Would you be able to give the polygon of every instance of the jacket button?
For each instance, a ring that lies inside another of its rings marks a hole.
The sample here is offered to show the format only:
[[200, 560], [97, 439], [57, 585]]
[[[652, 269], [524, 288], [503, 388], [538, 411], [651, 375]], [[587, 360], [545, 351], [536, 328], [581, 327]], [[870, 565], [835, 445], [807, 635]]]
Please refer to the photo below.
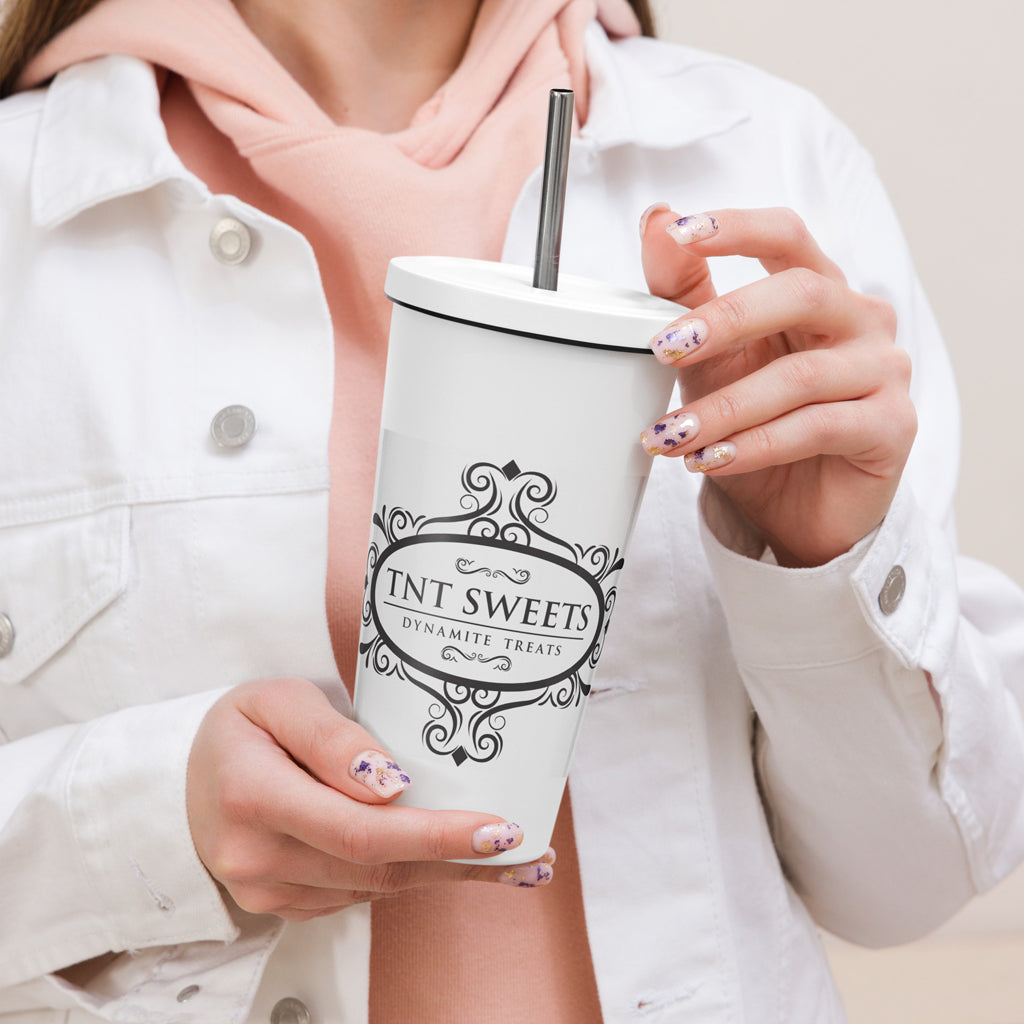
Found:
[[187, 986], [177, 993], [176, 1000], [180, 1003], [184, 1003], [191, 999], [200, 992], [200, 986], [193, 984]]
[[215, 224], [210, 235], [210, 247], [215, 258], [224, 265], [233, 266], [244, 262], [249, 255], [252, 247], [252, 238], [250, 230], [241, 222], [234, 218], [223, 218]]
[[312, 1018], [306, 1006], [299, 999], [292, 997], [285, 997], [276, 1003], [272, 1009], [270, 1017], [270, 1024], [311, 1024]]
[[10, 618], [4, 613], [0, 611], [0, 658], [7, 656], [13, 649], [15, 637], [15, 632], [13, 624]]
[[902, 600], [906, 589], [906, 575], [902, 566], [896, 565], [890, 570], [879, 594], [878, 601], [881, 611], [886, 615], [890, 615], [895, 612]]
[[247, 407], [240, 405], [233, 405], [220, 410], [213, 419], [210, 430], [212, 438], [218, 446], [225, 448], [240, 448], [249, 443], [256, 431], [256, 421], [253, 412]]

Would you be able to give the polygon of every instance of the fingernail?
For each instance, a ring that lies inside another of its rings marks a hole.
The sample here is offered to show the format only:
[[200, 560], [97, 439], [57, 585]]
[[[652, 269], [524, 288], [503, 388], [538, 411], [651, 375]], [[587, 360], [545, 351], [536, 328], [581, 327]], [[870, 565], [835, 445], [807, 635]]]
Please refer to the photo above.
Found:
[[668, 204], [664, 202], [656, 202], [648, 207], [641, 215], [639, 222], [639, 232], [641, 239], [643, 239], [649, 217], [656, 212], [669, 210], [670, 208]]
[[516, 823], [496, 823], [482, 826], [473, 833], [471, 843], [475, 852], [482, 853], [496, 853], [513, 849], [521, 845], [524, 835], [522, 828]]
[[670, 452], [686, 441], [692, 440], [699, 430], [700, 424], [696, 416], [690, 413], [680, 412], [665, 417], [642, 432], [641, 443], [648, 454], [653, 456]]
[[685, 456], [684, 457], [686, 468], [692, 472], [708, 472], [732, 461], [736, 454], [736, 446], [730, 442], [719, 442], [718, 444], [707, 446]]
[[690, 244], [707, 238], [715, 234], [719, 229], [719, 222], [711, 215], [707, 213], [683, 217], [668, 225], [665, 230], [681, 246]]
[[350, 764], [350, 775], [378, 795], [388, 798], [406, 789], [411, 783], [410, 779], [395, 762], [379, 751], [367, 750], [356, 756]]
[[556, 852], [553, 847], [548, 847], [547, 849], [540, 859], [541, 862], [550, 865], [555, 865], [557, 857]]
[[501, 873], [497, 880], [503, 884], [520, 887], [536, 887], [549, 884], [553, 877], [553, 869], [551, 865], [543, 861], [519, 865], [512, 865]]
[[691, 354], [705, 342], [710, 331], [705, 321], [695, 318], [674, 323], [655, 336], [650, 343], [652, 350], [659, 361], [666, 364], [671, 364]]

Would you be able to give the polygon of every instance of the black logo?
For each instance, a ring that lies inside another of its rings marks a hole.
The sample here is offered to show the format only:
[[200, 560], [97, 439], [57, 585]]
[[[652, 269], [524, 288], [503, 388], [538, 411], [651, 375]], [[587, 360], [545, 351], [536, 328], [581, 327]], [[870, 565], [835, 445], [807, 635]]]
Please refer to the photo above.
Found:
[[618, 549], [597, 545], [585, 548], [557, 537], [545, 529], [558, 490], [552, 478], [540, 472], [522, 472], [514, 461], [502, 467], [480, 462], [463, 469], [460, 513], [429, 518], [398, 507], [383, 507], [373, 516], [373, 535], [368, 556], [360, 656], [378, 675], [410, 682], [433, 698], [421, 735], [425, 746], [437, 756], [451, 756], [456, 763], [492, 761], [501, 754], [507, 714], [525, 706], [575, 707], [590, 690], [588, 678], [599, 660], [615, 599], [614, 577], [624, 564]]

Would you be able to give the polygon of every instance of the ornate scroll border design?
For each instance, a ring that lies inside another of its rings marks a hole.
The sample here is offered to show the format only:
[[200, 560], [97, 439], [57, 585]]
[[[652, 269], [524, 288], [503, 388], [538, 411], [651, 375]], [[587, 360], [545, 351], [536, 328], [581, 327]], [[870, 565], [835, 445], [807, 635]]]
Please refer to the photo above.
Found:
[[[368, 553], [362, 614], [363, 628], [373, 627], [370, 587], [376, 565], [392, 545], [409, 537], [464, 531], [466, 536], [531, 547], [569, 559], [593, 580], [604, 597], [604, 621], [584, 665], [588, 670], [598, 665], [617, 591], [611, 581], [624, 564], [620, 551], [600, 544], [585, 548], [565, 541], [544, 530], [549, 517], [548, 508], [557, 498], [557, 486], [549, 476], [538, 471], [522, 471], [514, 460], [500, 467], [487, 462], [476, 462], [462, 471], [461, 514], [428, 518], [400, 507], [383, 507], [372, 516], [373, 535]], [[560, 679], [538, 684], [537, 688], [509, 691], [461, 679], [430, 679], [406, 663], [378, 632], [358, 647], [361, 659], [378, 674], [410, 682], [434, 699], [427, 710], [430, 716], [421, 733], [425, 746], [437, 756], [451, 756], [458, 766], [469, 760], [479, 763], [490, 762], [501, 755], [506, 715], [518, 708], [537, 705], [565, 710], [578, 705], [591, 689], [581, 676], [582, 666]], [[517, 577], [460, 559], [455, 567], [460, 572], [502, 576], [516, 584], [526, 583], [531, 576], [527, 570], [513, 570]], [[476, 658], [450, 646], [441, 654], [446, 661]], [[495, 661], [494, 669], [507, 672], [511, 665], [507, 658]]]

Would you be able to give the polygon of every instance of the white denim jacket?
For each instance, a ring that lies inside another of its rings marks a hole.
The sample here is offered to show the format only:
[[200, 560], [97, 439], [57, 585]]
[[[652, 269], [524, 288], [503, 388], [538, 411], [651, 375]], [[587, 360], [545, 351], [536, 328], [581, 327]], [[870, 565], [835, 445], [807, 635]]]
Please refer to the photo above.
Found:
[[[223, 689], [252, 678], [302, 674], [343, 700], [323, 611], [333, 336], [312, 250], [300, 234], [229, 196], [211, 195], [167, 147], [150, 68], [115, 56], [63, 72], [50, 88], [0, 103], [0, 609], [8, 625], [0, 683], [0, 1022], [266, 1022], [282, 997], [301, 999], [315, 1023], [358, 1024], [366, 1020], [369, 912], [362, 906], [304, 925], [243, 914], [228, 904], [196, 858], [183, 803], [186, 760], [197, 724]], [[951, 372], [889, 206], [863, 152], [812, 97], [746, 66], [644, 39], [610, 44], [595, 26], [588, 37], [593, 94], [588, 125], [573, 149], [561, 268], [641, 288], [637, 214], [660, 199], [682, 211], [774, 205], [795, 207], [856, 288], [886, 297], [898, 309], [901, 343], [912, 353], [920, 435], [894, 506], [882, 526], [847, 555], [819, 569], [786, 570], [745, 554], [747, 539], [708, 492], [701, 516], [698, 484], [677, 459], [656, 461], [571, 776], [588, 930], [605, 1021], [827, 1024], [844, 1020], [821, 950], [815, 922], [859, 943], [899, 942], [923, 932], [1009, 871], [1024, 851], [1024, 741], [1017, 701], [1024, 679], [1024, 600], [997, 571], [954, 557], [952, 515], [959, 419]], [[533, 174], [510, 219], [504, 259], [532, 262], [540, 175]], [[254, 410], [259, 429], [247, 446], [225, 450], [210, 440], [211, 419], [235, 403]], [[210, 249], [211, 230], [229, 216], [246, 224], [255, 245], [244, 263], [221, 263]], [[758, 265], [736, 257], [715, 267], [720, 291], [759, 276]], [[895, 565], [905, 576], [903, 599], [878, 600]], [[53, 974], [67, 966], [115, 952], [86, 972]]]

